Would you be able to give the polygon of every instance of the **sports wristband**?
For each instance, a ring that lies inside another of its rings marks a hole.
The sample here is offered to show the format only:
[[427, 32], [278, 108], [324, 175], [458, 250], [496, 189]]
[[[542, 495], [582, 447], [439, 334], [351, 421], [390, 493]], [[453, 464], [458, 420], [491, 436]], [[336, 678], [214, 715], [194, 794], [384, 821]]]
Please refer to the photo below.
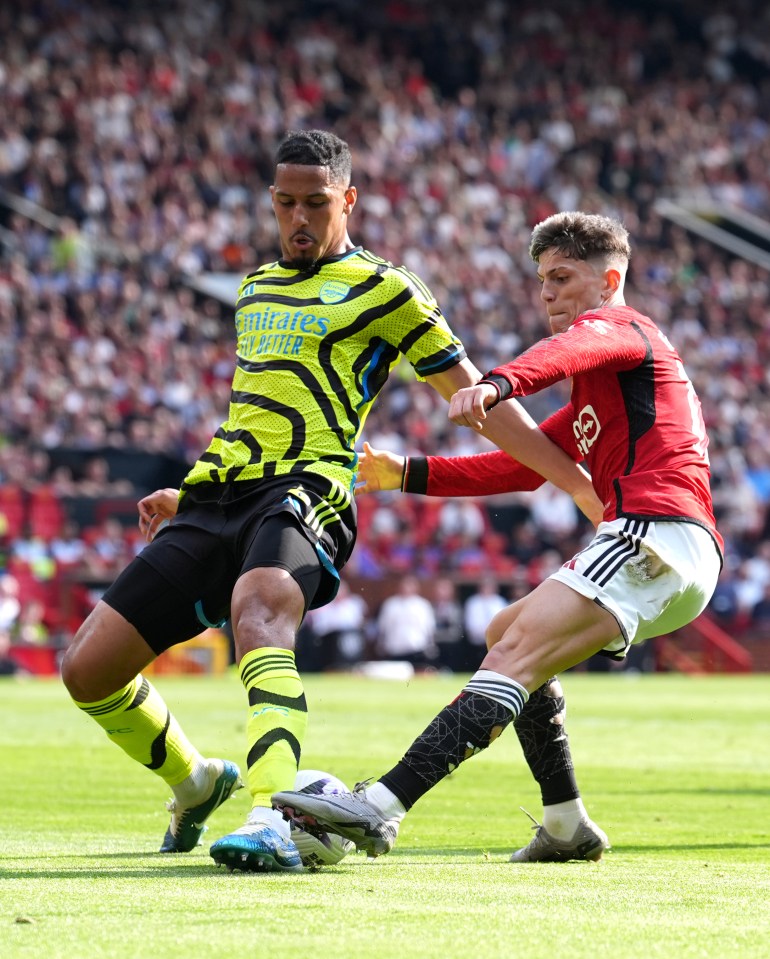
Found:
[[497, 399], [486, 409], [491, 409], [499, 403], [512, 395], [513, 391], [511, 383], [503, 376], [492, 372], [485, 375], [479, 382], [483, 384], [491, 385], [496, 389], [498, 394]]
[[422, 456], [411, 456], [405, 458], [405, 463], [404, 472], [402, 478], [402, 492], [414, 493], [426, 495], [427, 491], [429, 470], [428, 465], [428, 457]]

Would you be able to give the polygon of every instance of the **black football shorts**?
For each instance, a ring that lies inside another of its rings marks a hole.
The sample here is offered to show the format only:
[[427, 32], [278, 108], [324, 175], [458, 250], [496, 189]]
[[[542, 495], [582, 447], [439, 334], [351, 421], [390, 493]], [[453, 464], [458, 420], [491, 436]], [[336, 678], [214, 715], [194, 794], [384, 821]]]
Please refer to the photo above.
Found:
[[221, 626], [229, 617], [232, 591], [239, 576], [256, 567], [277, 567], [289, 572], [303, 591], [306, 610], [327, 604], [337, 593], [340, 571], [351, 553], [355, 540], [355, 506], [352, 498], [326, 489], [325, 479], [293, 475], [270, 480], [194, 487], [183, 496], [177, 516], [134, 558], [101, 598], [132, 624], [157, 654], [214, 626]]

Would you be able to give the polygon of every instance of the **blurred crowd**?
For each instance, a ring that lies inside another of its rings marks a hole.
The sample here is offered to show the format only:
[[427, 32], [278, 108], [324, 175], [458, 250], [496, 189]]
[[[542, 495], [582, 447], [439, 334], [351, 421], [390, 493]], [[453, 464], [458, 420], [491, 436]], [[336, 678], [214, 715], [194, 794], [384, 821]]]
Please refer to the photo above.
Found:
[[[765, 270], [671, 224], [655, 206], [658, 199], [729, 204], [770, 223], [770, 8], [757, 0], [654, 2], [538, 2], [397, 0], [369, 5], [350, 0], [183, 0], [160, 4], [42, 0], [0, 11], [0, 485], [0, 527], [8, 577], [46, 579], [80, 566], [94, 582], [110, 578], [141, 545], [125, 523], [74, 524], [66, 504], [83, 496], [136, 499], [147, 491], [103, 469], [102, 451], [119, 448], [192, 462], [225, 416], [233, 365], [231, 305], [197, 292], [195, 281], [207, 272], [242, 274], [279, 254], [268, 193], [275, 147], [288, 128], [329, 127], [351, 143], [359, 202], [351, 224], [353, 239], [417, 273], [431, 288], [478, 368], [489, 369], [524, 349], [546, 331], [527, 247], [531, 226], [554, 210], [585, 208], [622, 217], [634, 246], [626, 300], [659, 323], [678, 347], [702, 401], [710, 437], [716, 510], [729, 555], [711, 612], [735, 632], [770, 623], [770, 284]], [[452, 502], [393, 495], [361, 498], [361, 536], [348, 572], [355, 581], [409, 576], [469, 583], [492, 573], [511, 595], [538, 579], [587, 536], [586, 524], [562, 494], [546, 487], [534, 494]], [[371, 444], [405, 453], [463, 453], [484, 449], [484, 440], [449, 425], [444, 404], [401, 365], [366, 423]], [[40, 496], [59, 502], [61, 523], [35, 526], [32, 509]], [[564, 385], [527, 403], [538, 421], [564, 402]], [[82, 471], [59, 463], [62, 448], [82, 453]], [[47, 623], [67, 638], [70, 620]], [[61, 562], [63, 538], [76, 564]]]

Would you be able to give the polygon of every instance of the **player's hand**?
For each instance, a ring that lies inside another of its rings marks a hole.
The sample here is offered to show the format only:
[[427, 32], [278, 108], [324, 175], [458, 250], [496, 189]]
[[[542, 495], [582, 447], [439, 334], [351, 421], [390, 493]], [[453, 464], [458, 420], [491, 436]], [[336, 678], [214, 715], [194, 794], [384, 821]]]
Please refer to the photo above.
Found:
[[384, 490], [400, 489], [401, 484], [405, 457], [383, 450], [374, 449], [365, 441], [359, 463], [359, 470], [355, 489], [356, 495]]
[[576, 505], [587, 518], [593, 523], [594, 527], [598, 527], [603, 518], [603, 506], [592, 486], [590, 488], [578, 491], [574, 493], [572, 498]]
[[164, 488], [155, 491], [140, 500], [137, 505], [139, 516], [139, 528], [147, 543], [152, 541], [162, 523], [176, 515], [178, 504], [179, 489]]
[[495, 404], [499, 397], [499, 393], [496, 387], [491, 384], [480, 383], [473, 386], [460, 389], [451, 397], [448, 416], [456, 425], [469, 427], [479, 431], [483, 428], [483, 422], [486, 418], [487, 408]]

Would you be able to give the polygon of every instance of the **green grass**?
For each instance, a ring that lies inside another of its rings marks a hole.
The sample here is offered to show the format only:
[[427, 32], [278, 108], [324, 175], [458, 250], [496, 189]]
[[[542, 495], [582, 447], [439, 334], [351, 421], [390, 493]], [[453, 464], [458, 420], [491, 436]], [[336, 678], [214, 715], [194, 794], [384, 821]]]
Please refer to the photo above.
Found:
[[[571, 674], [563, 678], [569, 701], [568, 725], [586, 805], [614, 842], [601, 864], [511, 865], [508, 854], [529, 840], [529, 824], [519, 805], [539, 814], [539, 799], [511, 730], [487, 752], [471, 760], [417, 805], [404, 822], [395, 852], [370, 864], [358, 854], [315, 874], [242, 875], [213, 867], [205, 846], [186, 856], [162, 857], [155, 853], [167, 824], [165, 784], [125, 758], [87, 717], [75, 710], [58, 681], [0, 682], [0, 957], [86, 959], [242, 956], [250, 959], [325, 956], [548, 959], [754, 957], [770, 956], [770, 676], [699, 678]], [[306, 683], [312, 718], [302, 766], [331, 771], [349, 783], [388, 769], [423, 726], [461, 686], [457, 678], [416, 679], [409, 683], [313, 676]], [[245, 697], [235, 674], [216, 679], [159, 679], [155, 682], [202, 752], [242, 761]], [[214, 816], [208, 841], [241, 824], [248, 804], [244, 789]]]

